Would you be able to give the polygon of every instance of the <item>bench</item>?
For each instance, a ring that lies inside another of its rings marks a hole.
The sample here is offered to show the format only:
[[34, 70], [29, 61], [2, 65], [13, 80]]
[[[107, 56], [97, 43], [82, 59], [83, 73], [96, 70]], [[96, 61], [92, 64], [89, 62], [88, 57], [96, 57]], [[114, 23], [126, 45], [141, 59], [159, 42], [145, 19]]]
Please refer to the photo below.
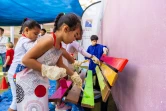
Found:
[[[93, 82], [92, 76], [92, 71], [86, 69], [82, 69], [80, 73], [80, 75], [82, 79], [84, 84], [85, 84], [84, 88], [84, 92], [82, 92], [80, 88], [79, 88], [71, 82], [72, 81], [62, 79], [62, 81], [60, 81], [60, 86], [54, 94], [49, 98], [49, 102], [54, 102], [57, 100], [61, 100], [64, 96], [64, 98], [66, 102], [70, 102], [76, 104], [81, 104], [82, 107], [93, 108], [94, 108], [95, 103], [94, 102]], [[127, 59], [120, 58], [110, 57], [103, 55], [101, 58], [101, 64], [96, 66], [96, 72], [99, 83], [101, 95], [102, 97], [102, 101], [105, 102], [107, 101], [109, 96], [111, 92], [111, 87], [114, 86], [115, 83], [118, 77], [118, 72], [122, 72], [128, 61]]]
[[119, 71], [122, 72], [128, 61], [129, 60], [121, 58], [109, 57], [105, 55], [104, 55], [99, 59], [102, 61], [100, 65], [101, 66], [96, 66], [96, 71], [99, 83], [101, 93], [103, 102], [106, 102], [111, 92], [111, 87], [114, 86], [115, 83], [118, 77], [118, 73]]
[[54, 102], [58, 100], [62, 100], [63, 97], [67, 92], [71, 86], [72, 84], [72, 82], [67, 80], [67, 82], [65, 79], [61, 79], [60, 82], [60, 86], [54, 94], [49, 98], [49, 102]]
[[[66, 96], [65, 99], [66, 102], [70, 102], [76, 104], [77, 104], [78, 101], [80, 96], [81, 90], [82, 89], [78, 88], [74, 83], [72, 87], [72, 81], [70, 80], [61, 79], [60, 82], [60, 86], [53, 95], [49, 98], [49, 102], [57, 102], [55, 101], [60, 100], [65, 96]], [[80, 75], [83, 81], [84, 81], [84, 79], [86, 75], [87, 70], [85, 69], [81, 69]]]
[[[80, 97], [81, 89], [79, 88], [74, 84], [72, 88], [69, 90], [68, 94], [65, 99], [66, 102], [70, 102], [76, 104], [78, 103]], [[80, 76], [84, 83], [84, 79], [86, 75], [87, 70], [85, 69], [83, 69], [80, 74]]]

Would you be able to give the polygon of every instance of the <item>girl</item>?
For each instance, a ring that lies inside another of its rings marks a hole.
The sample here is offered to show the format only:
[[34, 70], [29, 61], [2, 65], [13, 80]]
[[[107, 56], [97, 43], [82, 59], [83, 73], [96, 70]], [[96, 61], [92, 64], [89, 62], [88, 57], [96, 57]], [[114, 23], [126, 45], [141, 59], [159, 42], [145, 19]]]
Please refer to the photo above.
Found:
[[8, 79], [11, 86], [12, 95], [13, 97], [12, 102], [8, 110], [9, 111], [13, 111], [17, 110], [16, 105], [16, 88], [15, 84], [13, 80], [13, 75], [15, 74], [16, 68], [20, 63], [21, 65], [21, 60], [23, 56], [27, 51], [29, 49], [33, 46], [34, 42], [37, 38], [39, 33], [40, 33], [40, 26], [36, 21], [25, 18], [22, 24], [22, 26], [20, 32], [21, 35], [22, 33], [22, 37], [20, 37], [19, 41], [18, 41], [16, 46], [15, 49], [14, 59], [13, 60], [10, 68], [8, 72]]
[[77, 73], [70, 70], [63, 64], [62, 58], [61, 53], [62, 55], [61, 47], [61, 43], [62, 41], [67, 44], [70, 43], [75, 40], [77, 32], [78, 33], [80, 33], [80, 29], [81, 23], [79, 19], [76, 15], [71, 13], [72, 14], [59, 14], [56, 19], [55, 21], [54, 28], [54, 32], [51, 36], [47, 36], [47, 35], [43, 37], [35, 44], [33, 48], [26, 53], [22, 60], [23, 63], [27, 68], [21, 72], [17, 74], [16, 84], [17, 88], [17, 107], [18, 111], [29, 111], [33, 110], [40, 111], [48, 111], [48, 88], [49, 84], [48, 82], [48, 78], [52, 80], [56, 80], [65, 76], [66, 76], [66, 73], [71, 76], [72, 81], [79, 87], [83, 86], [82, 85], [82, 81], [80, 77]]
[[[76, 59], [78, 55], [78, 52], [82, 54], [84, 56], [88, 58], [91, 58], [92, 59], [94, 63], [98, 64], [99, 63], [99, 59], [95, 56], [85, 51], [85, 49], [81, 46], [80, 45], [77, 41], [82, 39], [82, 32], [83, 34], [82, 30], [82, 26], [81, 28], [81, 32], [79, 35], [77, 32], [76, 36], [76, 40], [69, 44], [68, 43], [64, 49], [63, 47], [63, 56], [67, 59], [69, 63], [73, 63], [71, 64], [75, 67], [77, 67], [81, 66], [81, 65], [83, 62], [75, 60], [74, 61], [75, 57]], [[71, 58], [72, 57], [68, 55], [71, 54], [73, 57], [74, 59]], [[73, 69], [74, 68], [70, 65], [68, 66]], [[66, 53], [68, 52], [69, 54]]]

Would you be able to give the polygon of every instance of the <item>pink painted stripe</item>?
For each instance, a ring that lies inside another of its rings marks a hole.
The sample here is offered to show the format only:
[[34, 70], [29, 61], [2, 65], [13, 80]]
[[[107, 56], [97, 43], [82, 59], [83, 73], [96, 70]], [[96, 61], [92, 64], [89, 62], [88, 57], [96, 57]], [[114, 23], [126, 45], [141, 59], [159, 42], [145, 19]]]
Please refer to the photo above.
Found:
[[49, 99], [62, 99], [63, 95], [64, 96], [68, 89], [72, 84], [72, 82], [70, 81], [66, 81], [67, 83], [68, 88], [65, 88], [59, 87], [57, 90]]

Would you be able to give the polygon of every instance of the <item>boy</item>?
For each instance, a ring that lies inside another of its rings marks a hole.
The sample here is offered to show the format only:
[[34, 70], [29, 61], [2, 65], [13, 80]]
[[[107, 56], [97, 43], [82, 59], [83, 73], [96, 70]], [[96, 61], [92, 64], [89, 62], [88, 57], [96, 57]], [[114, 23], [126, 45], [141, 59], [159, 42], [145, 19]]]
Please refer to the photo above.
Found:
[[[92, 35], [91, 37], [91, 41], [92, 45], [89, 46], [87, 50], [87, 52], [93, 55], [94, 56], [96, 56], [100, 61], [100, 59], [103, 54], [107, 54], [108, 53], [108, 49], [107, 47], [100, 44], [97, 44], [98, 36], [96, 35]], [[96, 73], [95, 69], [97, 64], [101, 64], [100, 63], [99, 61], [96, 65], [93, 61], [94, 61], [93, 57], [91, 60], [90, 58], [89, 69], [90, 70], [92, 70], [93, 78], [94, 88], [94, 92], [95, 90], [99, 91], [100, 89], [98, 81], [96, 77]], [[105, 102], [101, 102], [101, 106], [100, 110], [107, 111], [108, 100], [105, 104]]]
[[[91, 43], [93, 44], [88, 47], [87, 52], [95, 56], [100, 60], [100, 59], [103, 54], [107, 54], [108, 50], [107, 47], [100, 44], [97, 44], [98, 36], [96, 35], [92, 35], [91, 38]], [[94, 85], [94, 88], [99, 89], [100, 89], [98, 83], [97, 84], [96, 74], [96, 70], [95, 72], [96, 65], [93, 61], [93, 59], [90, 59], [89, 67], [89, 70], [92, 70], [93, 75], [93, 79], [94, 83], [93, 81]], [[89, 59], [90, 58], [87, 58], [85, 59]]]
[[13, 59], [14, 54], [13, 45], [13, 44], [14, 43], [10, 42], [6, 44], [6, 50], [7, 48], [6, 54], [6, 58], [5, 62], [3, 66], [3, 72], [7, 72], [9, 69]]
[[46, 34], [46, 30], [44, 28], [42, 29], [41, 29], [40, 33], [40, 37], [44, 36]]

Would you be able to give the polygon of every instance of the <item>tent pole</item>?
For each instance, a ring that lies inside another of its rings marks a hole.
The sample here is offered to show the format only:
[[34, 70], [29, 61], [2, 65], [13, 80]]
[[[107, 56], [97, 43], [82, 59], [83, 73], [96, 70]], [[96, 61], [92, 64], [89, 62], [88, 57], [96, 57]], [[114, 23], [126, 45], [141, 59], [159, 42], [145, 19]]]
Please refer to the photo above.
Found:
[[40, 24], [42, 30], [43, 27], [43, 24]]
[[13, 44], [14, 42], [14, 26], [10, 26], [10, 40]]

